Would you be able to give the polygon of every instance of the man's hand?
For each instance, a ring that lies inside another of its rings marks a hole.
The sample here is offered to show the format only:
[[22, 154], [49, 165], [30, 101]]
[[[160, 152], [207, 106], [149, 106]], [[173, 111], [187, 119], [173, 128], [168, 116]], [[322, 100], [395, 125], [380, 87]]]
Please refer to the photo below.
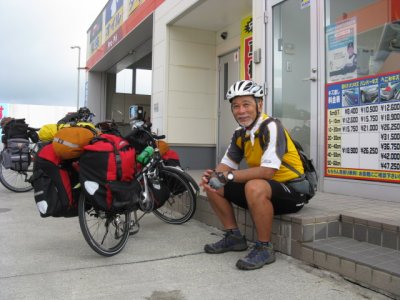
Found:
[[207, 169], [203, 174], [202, 179], [199, 185], [202, 186], [204, 191], [211, 191], [215, 192], [217, 190], [221, 188], [225, 185], [227, 181], [223, 173], [221, 172], [216, 172], [215, 170]]
[[221, 188], [226, 185], [227, 181], [226, 177], [224, 176], [223, 172], [214, 172], [211, 176], [211, 177], [208, 184], [209, 184], [210, 187], [216, 190], [220, 189]]
[[204, 172], [202, 177], [201, 178], [201, 182], [198, 184], [203, 187], [203, 191], [207, 191], [207, 190], [211, 189], [208, 184], [212, 173], [215, 171], [213, 170], [209, 169]]

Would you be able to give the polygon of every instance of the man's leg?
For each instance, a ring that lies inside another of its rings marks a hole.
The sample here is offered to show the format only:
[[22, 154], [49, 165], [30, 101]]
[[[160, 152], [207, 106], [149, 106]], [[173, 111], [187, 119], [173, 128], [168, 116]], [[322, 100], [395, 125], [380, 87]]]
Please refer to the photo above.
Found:
[[225, 230], [233, 229], [238, 227], [237, 224], [232, 205], [229, 201], [224, 198], [222, 194], [223, 194], [221, 190], [221, 192], [215, 193], [207, 193], [207, 196], [212, 207], [217, 216], [221, 222]]
[[207, 244], [204, 248], [205, 252], [213, 254], [223, 253], [229, 251], [243, 251], [247, 249], [247, 242], [245, 236], [241, 235], [241, 234], [238, 228], [232, 205], [229, 201], [225, 199], [222, 192], [216, 193], [207, 193], [208, 198], [211, 205], [214, 211], [221, 222], [226, 232], [223, 239], [215, 243], [211, 244]]
[[256, 229], [259, 241], [264, 242], [269, 242], [270, 240], [273, 220], [274, 213], [274, 209], [271, 200], [272, 192], [271, 187], [267, 181], [260, 179], [256, 179], [250, 181], [246, 183], [245, 188], [245, 192], [248, 206], [254, 222]]
[[246, 270], [251, 270], [260, 268], [266, 264], [274, 263], [275, 259], [275, 255], [272, 244], [270, 240], [274, 213], [274, 209], [271, 201], [272, 191], [270, 184], [264, 180], [256, 179], [247, 182], [245, 186], [245, 192], [247, 203], [255, 225], [258, 237], [258, 241], [256, 243], [254, 248], [250, 251], [246, 257], [239, 259], [236, 265], [239, 269]]

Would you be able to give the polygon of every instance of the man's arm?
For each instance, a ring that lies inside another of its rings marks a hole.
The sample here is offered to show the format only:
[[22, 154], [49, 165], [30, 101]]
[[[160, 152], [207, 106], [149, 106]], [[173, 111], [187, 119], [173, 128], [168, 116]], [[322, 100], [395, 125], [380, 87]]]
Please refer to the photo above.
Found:
[[[245, 169], [239, 170], [231, 170], [234, 175], [234, 182], [243, 183], [253, 179], [272, 179], [272, 178], [277, 170], [272, 168], [264, 167], [254, 167], [252, 168]], [[225, 176], [226, 177], [229, 170], [222, 170]]]
[[226, 165], [226, 164], [221, 163], [216, 167], [215, 171], [218, 172], [225, 172], [229, 171], [234, 170], [234, 169]]
[[[265, 167], [255, 167], [247, 169], [239, 170], [233, 169], [226, 165], [221, 163], [216, 167], [215, 172], [222, 172], [226, 179], [229, 171], [231, 171], [234, 175], [233, 182], [244, 183], [250, 180], [255, 179], [270, 179], [275, 175], [276, 169]], [[204, 191], [212, 191], [216, 192], [217, 191], [209, 186], [209, 181], [211, 177], [215, 170], [207, 169], [203, 174], [200, 184], [203, 187]]]

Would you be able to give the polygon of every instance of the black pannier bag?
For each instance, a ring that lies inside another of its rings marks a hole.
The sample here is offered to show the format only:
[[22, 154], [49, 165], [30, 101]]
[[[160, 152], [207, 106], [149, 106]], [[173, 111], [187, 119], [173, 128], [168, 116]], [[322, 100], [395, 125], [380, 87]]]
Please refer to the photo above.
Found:
[[2, 163], [5, 169], [10, 169], [16, 171], [26, 171], [30, 165], [31, 159], [29, 148], [29, 140], [20, 138], [13, 138], [7, 140], [7, 148], [3, 150], [2, 157]]
[[37, 132], [33, 129], [29, 128], [28, 131], [27, 136], [28, 134], [29, 139], [34, 143], [38, 143], [39, 141], [39, 136]]
[[35, 159], [34, 163], [33, 174], [30, 181], [34, 189], [34, 198], [41, 217], [74, 217], [78, 215], [78, 210], [77, 206], [80, 192], [80, 188], [75, 188], [79, 183], [79, 177], [72, 161], [62, 161], [56, 155], [51, 144], [48, 144], [41, 149]]
[[25, 123], [25, 119], [12, 119], [4, 126], [3, 131], [2, 142], [5, 143], [10, 139], [16, 139], [14, 138], [24, 139], [28, 140], [29, 139], [34, 143], [38, 143], [39, 139], [37, 132], [32, 128], [31, 128]]
[[149, 206], [154, 210], [159, 208], [164, 205], [167, 200], [169, 199], [170, 195], [170, 191], [168, 185], [163, 178], [158, 178], [160, 179], [152, 179], [148, 180], [148, 186], [149, 190], [148, 191], [149, 195], [148, 195], [152, 202]]
[[121, 212], [134, 209], [137, 202], [135, 195], [140, 194], [141, 187], [139, 183], [134, 180], [135, 162], [135, 149], [125, 140], [118, 136], [110, 134], [103, 134], [92, 140], [90, 144], [84, 147], [84, 151], [79, 160], [80, 170], [80, 182], [86, 197], [96, 209], [114, 212]]
[[25, 119], [13, 119], [7, 123], [4, 127], [4, 133], [3, 131], [6, 140], [14, 138], [28, 139], [29, 138], [28, 133], [28, 124], [25, 123]]

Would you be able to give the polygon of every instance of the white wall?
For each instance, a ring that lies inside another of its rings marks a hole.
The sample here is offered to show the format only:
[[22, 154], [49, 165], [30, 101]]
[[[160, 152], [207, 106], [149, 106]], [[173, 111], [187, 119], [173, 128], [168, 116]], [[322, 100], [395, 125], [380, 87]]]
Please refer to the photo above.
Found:
[[[181, 14], [198, 2], [197, 0], [177, 0], [175, 1], [166, 1], [155, 11], [153, 31], [153, 68], [152, 115], [153, 129], [161, 134], [166, 134], [169, 143], [182, 144], [215, 145], [216, 99], [216, 70], [215, 33], [205, 31], [185, 29], [168, 25]], [[212, 102], [213, 106], [207, 105]]]
[[[266, 49], [265, 35], [266, 37], [264, 18], [264, 11], [266, 10], [265, 5], [265, 1], [253, 0], [252, 3], [253, 28], [253, 50], [261, 49], [261, 59], [260, 63], [256, 64], [253, 63], [253, 80], [262, 85], [266, 80]], [[264, 105], [264, 109], [266, 109], [266, 105]]]
[[58, 106], [38, 105], [16, 104], [9, 104], [9, 111], [8, 116], [15, 118], [25, 118], [26, 123], [28, 123], [31, 127], [35, 127], [39, 128], [44, 125], [47, 124], [55, 123], [62, 118], [69, 112], [74, 112], [78, 109], [73, 106]]
[[89, 82], [88, 91], [89, 91], [88, 96], [87, 103], [84, 104], [97, 116], [93, 119], [95, 123], [105, 120], [106, 116], [106, 104], [107, 74], [100, 72], [88, 72], [88, 84]]
[[215, 133], [216, 119], [217, 88], [216, 86], [217, 78], [216, 61], [215, 32], [205, 31], [171, 26], [169, 29], [169, 39], [168, 94], [167, 98], [168, 104], [167, 114], [168, 140], [171, 143], [208, 144], [216, 144], [216, 139]]
[[[215, 35], [216, 43], [216, 56], [221, 56], [230, 52], [240, 47], [241, 25], [241, 20], [240, 18], [234, 23], [229, 25], [217, 32], [216, 37]], [[221, 39], [220, 35], [221, 35], [222, 32], [227, 32], [228, 36], [225, 40]]]
[[[264, 49], [264, 5], [262, 1], [253, 0], [253, 11], [249, 10], [244, 16], [238, 16], [236, 22], [217, 32], [178, 27], [169, 25], [181, 14], [190, 9], [200, 1], [192, 0], [176, 0], [174, 1], [166, 1], [155, 11], [153, 31], [153, 71], [152, 114], [153, 129], [167, 135], [168, 143], [207, 146], [216, 145], [218, 94], [218, 57], [240, 47], [240, 24], [242, 18], [253, 13], [253, 28], [258, 31], [258, 36], [254, 38], [254, 44], [256, 48]], [[262, 62], [254, 67], [254, 79], [262, 84], [265, 79], [265, 58], [262, 56]], [[224, 41], [219, 36], [224, 31], [229, 32], [228, 39]]]

